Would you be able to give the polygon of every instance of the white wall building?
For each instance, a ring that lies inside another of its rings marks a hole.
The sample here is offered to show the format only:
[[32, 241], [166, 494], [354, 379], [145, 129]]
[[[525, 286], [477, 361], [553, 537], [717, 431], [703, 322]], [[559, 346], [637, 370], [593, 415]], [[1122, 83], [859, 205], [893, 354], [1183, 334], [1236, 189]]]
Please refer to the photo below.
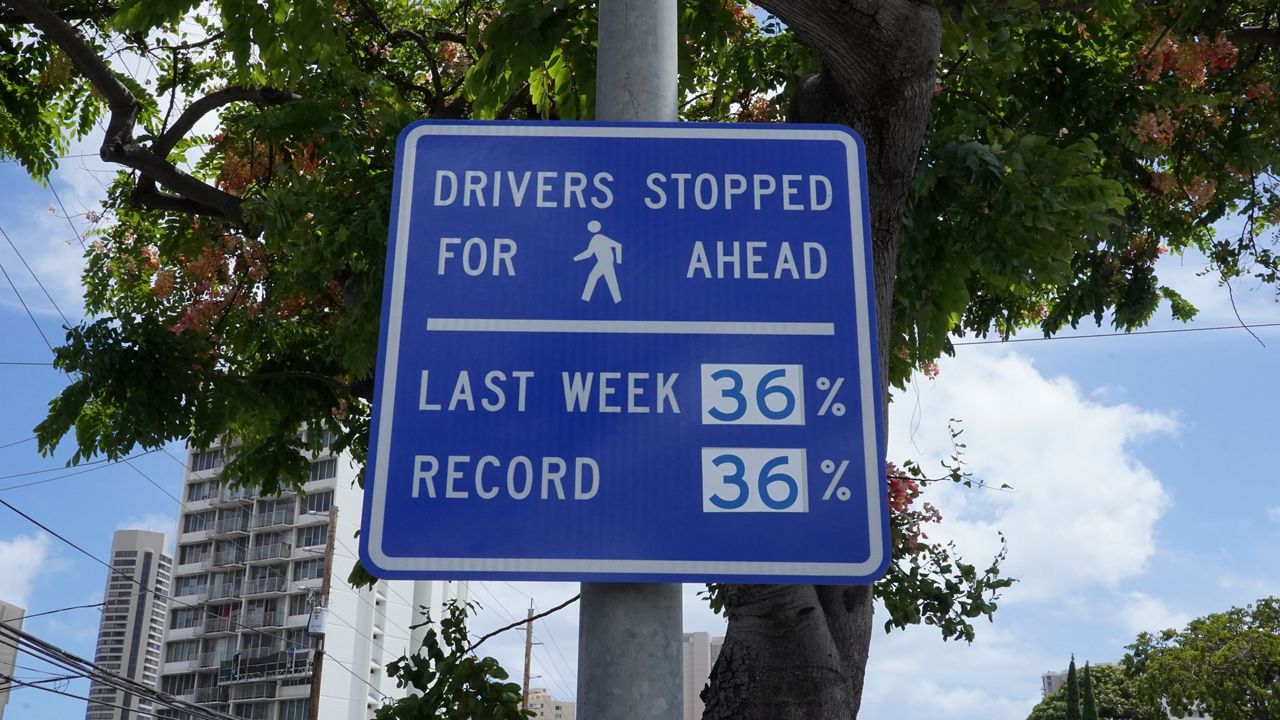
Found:
[[[157, 685], [167, 601], [170, 590], [172, 559], [165, 554], [165, 534], [139, 530], [119, 530], [114, 533], [104, 593], [104, 606], [100, 621], [94, 661], [100, 668], [153, 688]], [[85, 720], [148, 720], [153, 717], [153, 701], [94, 680], [90, 687]]]
[[[383, 700], [405, 695], [385, 673], [385, 664], [420, 647], [425, 628], [410, 633], [409, 626], [422, 620], [415, 607], [426, 606], [437, 620], [446, 599], [466, 599], [466, 583], [380, 581], [371, 589], [355, 590], [344, 581], [356, 561], [355, 531], [359, 528], [362, 498], [349, 457], [323, 453], [315, 459], [304, 492], [267, 497], [221, 485], [220, 473], [233, 447], [189, 452], [175, 560], [173, 596], [166, 633], [160, 690], [235, 716], [260, 720], [353, 720], [370, 717]], [[324, 615], [323, 658], [317, 658], [318, 638], [307, 631], [313, 607], [321, 604], [327, 560], [330, 564], [327, 610]], [[331, 509], [336, 515], [336, 528], [330, 527]], [[307, 712], [314, 700], [319, 715]]]
[[[7, 678], [14, 676], [17, 651], [16, 640], [12, 639], [12, 634], [2, 634], [7, 639], [0, 643], [0, 673]], [[0, 623], [19, 631], [22, 629], [25, 612], [23, 608], [5, 602], [0, 599]], [[5, 706], [11, 693], [11, 683], [5, 680], [0, 680], [0, 720], [3, 720]]]
[[705, 708], [700, 696], [701, 692], [708, 683], [710, 671], [719, 655], [724, 641], [724, 636], [713, 636], [705, 632], [683, 633], [682, 655], [683, 691], [683, 720], [701, 720]]
[[527, 700], [527, 709], [534, 713], [533, 720], [576, 720], [576, 703], [571, 701], [557, 699], [550, 696], [545, 688], [530, 688]]

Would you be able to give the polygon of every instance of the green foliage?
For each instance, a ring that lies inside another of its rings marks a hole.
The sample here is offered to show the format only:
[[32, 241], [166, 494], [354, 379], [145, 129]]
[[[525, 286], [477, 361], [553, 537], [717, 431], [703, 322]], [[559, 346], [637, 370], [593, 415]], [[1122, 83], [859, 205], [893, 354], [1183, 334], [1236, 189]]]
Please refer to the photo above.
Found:
[[1081, 720], [1099, 720], [1096, 701], [1091, 678], [1091, 668], [1087, 661], [1082, 673], [1081, 684]]
[[[889, 370], [892, 382], [901, 387], [915, 370], [950, 351], [954, 335], [1004, 336], [1020, 328], [1037, 327], [1047, 336], [1087, 319], [1128, 330], [1145, 325], [1163, 299], [1176, 319], [1190, 320], [1196, 309], [1156, 277], [1155, 262], [1162, 254], [1193, 248], [1207, 255], [1222, 281], [1248, 276], [1273, 285], [1277, 278], [1276, 246], [1280, 207], [1275, 165], [1280, 156], [1280, 107], [1272, 80], [1280, 73], [1280, 55], [1271, 45], [1232, 45], [1225, 31], [1274, 21], [1275, 6], [1254, 2], [1160, 4], [1035, 2], [984, 3], [968, 0], [944, 5], [944, 37], [932, 120], [904, 221], [894, 313], [896, 355]], [[1246, 217], [1246, 230], [1238, 236], [1217, 237], [1211, 224], [1233, 213]]]
[[[1108, 665], [1094, 666], [1088, 665], [1089, 685], [1092, 689], [1096, 704], [1097, 716], [1103, 720], [1166, 720], [1167, 716], [1158, 704], [1153, 705], [1140, 698], [1132, 682], [1120, 667]], [[1045, 698], [1033, 708], [1026, 720], [1067, 720], [1067, 688], [1063, 686]]]
[[1079, 699], [1079, 682], [1074, 657], [1072, 655], [1068, 670], [1067, 679], [1065, 684], [1066, 692], [1066, 720], [1080, 720]]
[[1140, 634], [1124, 659], [1124, 667], [1133, 676], [1138, 693], [1150, 703], [1164, 702], [1174, 715], [1188, 715], [1194, 710], [1201, 711], [1217, 720], [1257, 720], [1280, 717], [1280, 598], [1270, 596], [1244, 608], [1236, 608], [1192, 620], [1184, 629]]
[[[295, 435], [299, 427], [324, 428], [362, 463], [367, 444], [396, 137], [415, 118], [590, 119], [594, 101], [595, 5], [588, 0], [214, 0], [126, 0], [115, 7], [72, 1], [57, 6], [82, 17], [76, 32], [99, 54], [134, 53], [156, 66], [150, 85], [119, 77], [138, 98], [135, 143], [149, 149], [192, 100], [229, 85], [293, 93], [295, 102], [233, 102], [206, 116], [217, 131], [189, 135], [158, 154], [199, 181], [242, 200], [240, 222], [208, 213], [140, 208], [136, 175], [120, 173], [110, 190], [86, 265], [85, 298], [90, 319], [70, 329], [55, 361], [72, 379], [37, 430], [44, 453], [74, 432], [77, 462], [98, 454], [112, 459], [188, 436], [197, 445], [233, 436], [240, 444], [223, 478], [272, 491], [302, 483], [314, 444]], [[1156, 277], [1155, 261], [1167, 249], [1205, 251], [1222, 279], [1276, 280], [1275, 228], [1280, 212], [1273, 169], [1280, 152], [1277, 52], [1266, 45], [1231, 45], [1221, 33], [1243, 23], [1274, 28], [1275, 8], [1263, 2], [1078, 3], [962, 0], [944, 3], [944, 42], [930, 126], [906, 207], [893, 308], [890, 378], [898, 385], [950, 349], [956, 335], [1004, 334], [1032, 325], [1049, 334], [1087, 319], [1129, 329], [1146, 323], [1162, 299], [1185, 320], [1195, 309]], [[741, 0], [682, 0], [679, 13], [682, 120], [771, 122], [781, 120], [799, 79], [820, 68], [815, 53], [773, 19], [758, 20]], [[29, 25], [0, 23], [0, 151], [43, 181], [67, 146], [105, 118], [106, 108], [65, 54]], [[998, 573], [1003, 552], [984, 571], [918, 532], [934, 518], [923, 506], [905, 508], [895, 517], [893, 566], [875, 591], [889, 610], [889, 628], [930, 622], [947, 637], [972, 638], [974, 619], [992, 614], [998, 593], [1012, 582]], [[1248, 219], [1240, 237], [1218, 237], [1211, 224], [1233, 211]], [[924, 486], [919, 468], [907, 464], [900, 475]]]
[[399, 688], [411, 688], [415, 692], [377, 709], [375, 717], [379, 720], [519, 720], [533, 715], [532, 711], [520, 710], [522, 689], [518, 683], [504, 682], [509, 676], [494, 658], [477, 656], [468, 642], [466, 620], [474, 606], [451, 601], [446, 605], [445, 616], [435, 624], [428, 615], [422, 625], [429, 626], [422, 647], [417, 654], [400, 658], [387, 665], [388, 676], [395, 678]]

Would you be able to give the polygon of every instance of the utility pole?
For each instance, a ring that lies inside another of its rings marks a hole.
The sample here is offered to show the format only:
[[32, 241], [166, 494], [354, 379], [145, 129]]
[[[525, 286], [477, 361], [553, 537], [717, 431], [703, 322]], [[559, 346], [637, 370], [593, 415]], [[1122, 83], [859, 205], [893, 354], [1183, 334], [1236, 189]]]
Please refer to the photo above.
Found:
[[[635, 583], [581, 583], [578, 677], [579, 716], [591, 720], [679, 720], [682, 714], [681, 630], [681, 588], [679, 584]], [[677, 0], [601, 0], [599, 6], [596, 120], [674, 122], [676, 118], [677, 86]]]
[[524, 668], [523, 677], [523, 692], [521, 706], [521, 710], [527, 710], [528, 704], [530, 687], [531, 655], [533, 643], [532, 637], [534, 608], [531, 601], [528, 611], [525, 632]]
[[[319, 596], [319, 607], [325, 608], [327, 623], [327, 610], [329, 602], [335, 545], [335, 538], [337, 530], [336, 521], [338, 509], [336, 505], [330, 505], [324, 554], [323, 573]], [[322, 633], [315, 639], [316, 647], [313, 653], [313, 666], [310, 681], [310, 689], [308, 705], [308, 720], [318, 720], [323, 658], [324, 654], [325, 637]]]

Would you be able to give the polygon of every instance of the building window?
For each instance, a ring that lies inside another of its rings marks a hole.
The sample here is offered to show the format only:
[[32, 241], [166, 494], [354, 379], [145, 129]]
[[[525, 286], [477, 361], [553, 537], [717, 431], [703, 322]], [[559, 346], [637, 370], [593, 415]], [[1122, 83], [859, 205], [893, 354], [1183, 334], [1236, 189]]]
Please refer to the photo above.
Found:
[[308, 699], [302, 698], [282, 702], [280, 706], [279, 720], [306, 720], [308, 707]]
[[178, 578], [174, 586], [174, 596], [180, 596], [191, 595], [203, 593], [207, 587], [206, 582], [206, 576], [202, 575], [188, 576]]
[[165, 662], [180, 662], [192, 660], [196, 658], [199, 652], [199, 640], [191, 640], [185, 641], [170, 642], [165, 650]]
[[181, 674], [179, 675], [168, 675], [161, 678], [161, 691], [171, 695], [184, 695], [192, 692], [195, 685], [195, 674]]
[[216, 448], [204, 451], [192, 453], [191, 458], [191, 471], [196, 472], [212, 469], [219, 467], [223, 464], [223, 452], [221, 448]]
[[209, 558], [210, 553], [210, 547], [208, 543], [200, 543], [183, 545], [179, 547], [179, 565], [201, 562]]
[[293, 580], [300, 581], [319, 578], [323, 576], [323, 559], [311, 559], [295, 562], [293, 573]]
[[207, 512], [199, 513], [184, 514], [182, 532], [186, 533], [206, 531], [212, 528], [214, 522], [215, 512], [211, 510]]
[[297, 541], [296, 546], [300, 548], [305, 547], [312, 547], [325, 545], [327, 537], [327, 525], [317, 525], [309, 527], [302, 528], [297, 531]]
[[310, 614], [313, 606], [309, 594], [294, 594], [289, 597], [289, 615], [293, 616]]
[[333, 491], [308, 494], [304, 500], [304, 511], [311, 513], [327, 513], [331, 508], [333, 501]]
[[336, 468], [337, 460], [332, 458], [312, 463], [310, 481], [326, 480], [336, 476]]
[[217, 492], [218, 484], [217, 480], [210, 480], [191, 484], [187, 488], [187, 501], [190, 502], [207, 499], [214, 496]]
[[194, 627], [199, 624], [201, 617], [199, 608], [182, 608], [182, 609], [173, 610], [171, 628], [176, 629], [181, 629]]

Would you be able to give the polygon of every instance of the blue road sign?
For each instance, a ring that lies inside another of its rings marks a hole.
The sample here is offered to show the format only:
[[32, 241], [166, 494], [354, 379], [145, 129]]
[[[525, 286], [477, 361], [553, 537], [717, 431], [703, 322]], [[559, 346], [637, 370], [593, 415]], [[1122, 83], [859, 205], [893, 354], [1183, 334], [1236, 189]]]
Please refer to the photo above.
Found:
[[375, 575], [388, 578], [484, 578], [611, 581], [870, 582], [885, 571], [889, 552], [864, 153], [856, 134], [836, 126], [679, 125], [429, 122], [408, 126], [399, 139], [361, 545], [362, 562]]

